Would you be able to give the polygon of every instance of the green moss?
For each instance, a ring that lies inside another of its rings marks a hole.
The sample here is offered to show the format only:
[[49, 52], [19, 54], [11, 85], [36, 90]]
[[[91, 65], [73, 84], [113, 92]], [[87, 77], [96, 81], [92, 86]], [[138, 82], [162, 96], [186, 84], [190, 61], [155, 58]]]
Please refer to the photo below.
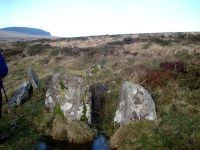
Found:
[[80, 99], [82, 100], [83, 104], [83, 115], [81, 117], [81, 121], [83, 121], [87, 123], [88, 123], [88, 119], [86, 115], [87, 111], [86, 103], [88, 102], [89, 98], [89, 92], [87, 86], [88, 82], [87, 84], [87, 80], [85, 77], [85, 81], [84, 81], [86, 85], [84, 87], [84, 92], [81, 93]]
[[104, 94], [104, 98], [105, 102], [103, 103], [105, 103], [100, 113], [100, 123], [101, 121], [100, 127], [103, 132], [106, 132], [104, 133], [108, 136], [111, 136], [114, 132], [115, 131], [115, 127], [114, 122], [113, 123], [115, 113], [117, 108], [117, 105], [119, 97], [119, 88], [114, 86], [112, 86], [109, 88], [109, 92]]
[[87, 123], [88, 121], [88, 120], [86, 116], [87, 108], [85, 104], [85, 102], [83, 102], [83, 115], [81, 117], [81, 121], [83, 121]]
[[54, 115], [59, 115], [64, 119], [65, 118], [64, 114], [61, 109], [59, 104], [55, 104], [57, 105], [54, 107]]
[[[101, 107], [100, 105], [100, 109], [96, 108], [96, 110], [92, 112], [94, 116], [98, 117], [98, 119], [94, 119], [93, 122], [93, 127], [97, 129], [98, 131], [99, 132], [104, 134], [109, 137], [110, 136], [114, 133], [115, 129], [115, 126], [113, 120], [114, 120], [114, 116], [116, 111], [119, 97], [119, 90], [120, 86], [117, 81], [113, 80], [115, 81], [114, 85], [110, 80], [106, 81], [104, 78], [105, 82], [104, 84], [107, 88], [108, 86], [108, 90], [102, 93], [103, 92], [100, 92], [101, 94], [97, 94]], [[99, 83], [95, 84], [94, 83], [93, 89], [94, 87], [94, 93], [95, 91], [98, 93], [98, 87]]]
[[67, 88], [61, 79], [59, 82], [60, 87], [62, 90], [67, 89], [68, 89], [68, 86]]

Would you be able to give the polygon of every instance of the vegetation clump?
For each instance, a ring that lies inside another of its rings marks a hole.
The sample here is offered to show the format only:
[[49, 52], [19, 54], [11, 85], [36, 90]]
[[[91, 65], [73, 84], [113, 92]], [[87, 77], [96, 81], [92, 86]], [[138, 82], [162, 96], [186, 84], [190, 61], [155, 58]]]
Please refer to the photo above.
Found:
[[186, 67], [184, 63], [180, 62], [164, 62], [160, 63], [160, 68], [164, 70], [177, 71], [175, 72], [184, 73], [186, 72]]
[[46, 128], [44, 131], [45, 135], [47, 136], [51, 136], [53, 139], [61, 141], [65, 141], [76, 144], [80, 144], [87, 143], [92, 141], [94, 136], [94, 133], [89, 127], [86, 123], [82, 122], [72, 121], [73, 122], [68, 122], [66, 118], [64, 118], [58, 114], [54, 115], [50, 122], [51, 126], [46, 126]]
[[193, 117], [184, 113], [172, 113], [164, 115], [163, 115], [161, 120], [153, 122], [154, 121], [137, 121], [129, 124], [129, 125], [119, 128], [110, 140], [111, 148], [121, 150], [144, 149], [177, 149], [175, 150], [184, 149], [199, 149], [200, 147], [199, 143], [200, 137], [198, 133], [200, 129], [199, 130], [199, 125], [200, 121], [198, 117]]
[[27, 50], [26, 50], [28, 55], [32, 56], [37, 54], [41, 54], [45, 52], [46, 49], [50, 49], [52, 47], [48, 44], [43, 44], [45, 45], [41, 44], [36, 44], [32, 45], [31, 44], [28, 48], [27, 46]]

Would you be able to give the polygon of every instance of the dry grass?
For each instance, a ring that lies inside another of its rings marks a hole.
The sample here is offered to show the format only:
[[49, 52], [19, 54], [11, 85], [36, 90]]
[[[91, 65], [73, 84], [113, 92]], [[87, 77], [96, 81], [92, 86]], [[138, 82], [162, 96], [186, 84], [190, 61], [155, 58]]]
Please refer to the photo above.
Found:
[[61, 141], [67, 141], [71, 143], [78, 144], [87, 143], [92, 141], [94, 137], [94, 132], [90, 129], [86, 123], [82, 122], [75, 122], [77, 121], [70, 122], [66, 122], [68, 121], [59, 115], [55, 115], [52, 120], [51, 125], [51, 127], [47, 129], [44, 129], [47, 136], [51, 136], [53, 139]]

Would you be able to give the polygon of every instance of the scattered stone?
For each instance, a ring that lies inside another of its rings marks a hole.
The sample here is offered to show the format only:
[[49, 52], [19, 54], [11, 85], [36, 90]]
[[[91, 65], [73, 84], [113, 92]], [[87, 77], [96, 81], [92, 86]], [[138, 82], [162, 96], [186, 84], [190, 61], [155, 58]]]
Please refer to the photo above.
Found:
[[109, 94], [113, 91], [110, 90], [108, 90], [107, 93]]
[[95, 74], [99, 72], [99, 71], [103, 69], [103, 66], [100, 64], [95, 64], [89, 69], [88, 74], [88, 76], [91, 77]]
[[85, 80], [80, 77], [74, 76], [67, 74], [62, 76], [61, 74], [57, 74], [53, 75], [52, 80], [50, 81], [48, 89], [46, 93], [45, 106], [49, 108], [51, 112], [52, 110], [53, 112], [54, 108], [57, 104], [60, 105], [60, 108], [64, 115], [67, 119], [69, 121], [77, 120], [77, 121], [81, 120], [82, 117], [86, 117], [89, 121], [91, 117], [90, 116], [90, 103], [88, 99], [88, 101], [84, 101], [85, 92], [84, 85], [84, 81]]
[[113, 81], [110, 83], [115, 84], [116, 84], [116, 81]]
[[28, 72], [29, 80], [29, 81], [33, 87], [33, 88], [37, 89], [38, 88], [40, 83], [38, 77], [35, 72], [34, 72], [32, 68], [29, 68]]
[[32, 87], [30, 83], [28, 82], [24, 82], [24, 83], [20, 85], [14, 93], [12, 97], [9, 102], [10, 105], [19, 105], [23, 103], [30, 98], [30, 96], [32, 92]]
[[132, 82], [126, 81], [122, 84], [122, 86], [120, 94], [120, 100], [117, 109], [114, 119], [114, 122], [116, 122], [120, 124], [120, 125], [129, 123], [130, 122], [134, 120], [154, 120], [158, 117], [156, 117], [155, 105], [153, 100], [151, 96], [142, 86], [137, 84], [133, 84]]

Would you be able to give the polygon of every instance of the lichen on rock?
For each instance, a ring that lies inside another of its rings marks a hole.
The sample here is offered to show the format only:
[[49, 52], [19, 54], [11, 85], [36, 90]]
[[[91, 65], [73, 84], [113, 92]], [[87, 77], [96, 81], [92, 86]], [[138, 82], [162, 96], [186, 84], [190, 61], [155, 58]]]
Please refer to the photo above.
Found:
[[50, 113], [54, 114], [51, 123], [50, 121], [51, 126], [46, 128], [45, 131], [45, 135], [50, 136], [54, 139], [64, 141], [68, 140], [67, 141], [74, 143], [83, 143], [94, 140], [93, 139], [94, 134], [92, 130], [92, 129], [89, 128], [88, 123], [90, 123], [91, 118], [90, 111], [91, 107], [90, 106], [89, 96], [87, 101], [85, 98], [85, 88], [84, 81], [85, 80], [80, 77], [69, 74], [62, 75], [60, 74], [54, 74], [48, 85], [48, 88], [46, 93], [45, 106], [50, 109]]
[[40, 84], [40, 82], [37, 75], [36, 74], [31, 67], [30, 69], [29, 67], [28, 71], [29, 81], [33, 87], [35, 89], [39, 88]]
[[[49, 86], [46, 95], [45, 106], [49, 108], [52, 112], [56, 104], [59, 104], [62, 111], [64, 115], [67, 119], [69, 121], [74, 121], [72, 120], [80, 121], [82, 117], [82, 116], [86, 115], [89, 123], [90, 117], [90, 109], [90, 105], [89, 101], [85, 102], [83, 96], [85, 92], [84, 81], [81, 77], [73, 76], [69, 74], [62, 75], [60, 74], [54, 74], [49, 84]], [[84, 111], [84, 106], [87, 102], [86, 107], [87, 105], [85, 113]]]
[[19, 105], [26, 101], [27, 100], [28, 100], [32, 92], [32, 86], [29, 82], [25, 82], [21, 84], [14, 92], [10, 100], [9, 99], [9, 104], [12, 105]]
[[120, 98], [117, 110], [114, 118], [114, 122], [116, 122], [120, 124], [126, 124], [134, 120], [153, 120], [157, 118], [156, 116], [155, 105], [153, 100], [151, 96], [148, 92], [148, 91], [144, 89], [141, 85], [135, 84], [131, 82], [127, 81], [125, 81], [122, 85], [120, 94]]

